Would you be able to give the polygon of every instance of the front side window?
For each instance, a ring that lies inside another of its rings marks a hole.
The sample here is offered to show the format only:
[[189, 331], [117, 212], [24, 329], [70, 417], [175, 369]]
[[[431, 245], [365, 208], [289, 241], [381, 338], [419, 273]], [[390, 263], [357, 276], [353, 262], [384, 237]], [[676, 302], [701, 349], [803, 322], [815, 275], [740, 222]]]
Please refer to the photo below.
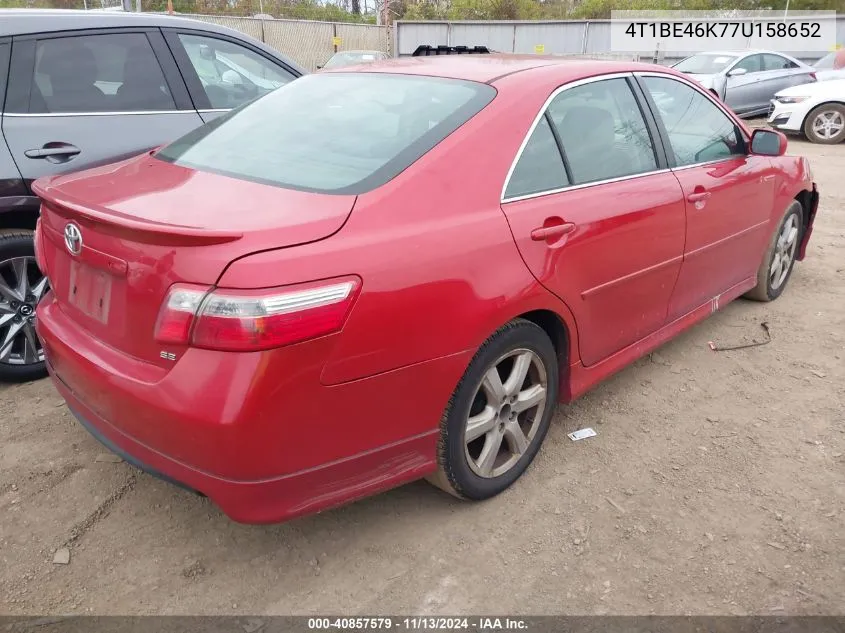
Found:
[[382, 185], [402, 171], [477, 113], [495, 97], [495, 88], [476, 82], [422, 76], [356, 73], [327, 73], [306, 76], [221, 117], [179, 139], [155, 154], [160, 159], [190, 168], [293, 189], [330, 193], [358, 194]]
[[559, 148], [546, 116], [542, 116], [539, 121], [524, 148], [508, 182], [505, 192], [505, 198], [512, 198], [556, 190], [570, 184]]
[[653, 99], [668, 136], [677, 167], [722, 159], [745, 154], [745, 142], [734, 122], [709, 99], [693, 88], [677, 80], [661, 77], [647, 76], [642, 79]]
[[763, 71], [763, 56], [758, 54], [748, 56], [739, 61], [731, 70], [744, 69], [748, 74]]
[[548, 110], [562, 144], [574, 185], [644, 173], [655, 170], [657, 166], [653, 142], [641, 111], [634, 95], [625, 79], [619, 78], [592, 82], [564, 90], [551, 103]]
[[714, 53], [702, 53], [690, 57], [683, 60], [673, 67], [677, 70], [689, 74], [715, 74], [724, 70], [738, 58], [736, 56]]
[[222, 39], [190, 34], [179, 34], [179, 38], [198, 77], [213, 109], [231, 109], [264, 95], [292, 81], [294, 76], [262, 56], [240, 45]]
[[143, 33], [124, 33], [67, 37], [38, 40], [35, 53], [36, 57], [33, 84], [30, 94], [29, 113], [53, 113], [118, 112], [175, 110], [176, 107], [159, 64], [147, 38]]

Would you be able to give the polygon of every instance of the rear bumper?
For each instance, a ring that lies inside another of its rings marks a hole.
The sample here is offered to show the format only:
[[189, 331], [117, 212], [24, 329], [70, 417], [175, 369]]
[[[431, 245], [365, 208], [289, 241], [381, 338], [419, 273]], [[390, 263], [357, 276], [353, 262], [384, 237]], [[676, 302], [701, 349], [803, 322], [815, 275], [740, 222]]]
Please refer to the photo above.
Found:
[[66, 399], [73, 414], [83, 427], [105, 446], [139, 469], [167, 482], [207, 496], [233, 521], [250, 524], [277, 523], [344, 504], [425, 476], [433, 470], [437, 436], [436, 431], [317, 468], [273, 479], [258, 481], [231, 481], [197, 470], [176, 461], [127, 436], [85, 407], [47, 365], [61, 395]]
[[305, 361], [310, 352], [305, 345], [254, 355], [222, 353], [212, 359], [204, 349], [197, 355], [185, 354], [168, 373], [151, 382], [133, 366], [136, 362], [102, 345], [66, 318], [60, 307], [48, 298], [38, 308], [38, 332], [44, 344], [51, 378], [75, 415], [100, 441], [138, 467], [208, 496], [232, 519], [246, 523], [277, 522], [332, 507], [424, 476], [434, 470], [439, 419], [471, 353], [457, 354], [328, 388], [318, 382], [322, 363]]

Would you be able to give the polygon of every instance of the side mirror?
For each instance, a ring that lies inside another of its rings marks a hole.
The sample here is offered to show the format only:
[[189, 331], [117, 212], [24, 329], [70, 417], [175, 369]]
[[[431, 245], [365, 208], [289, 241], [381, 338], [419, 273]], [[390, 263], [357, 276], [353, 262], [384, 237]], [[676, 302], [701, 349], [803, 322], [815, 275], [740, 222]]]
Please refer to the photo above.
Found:
[[323, 68], [323, 65], [317, 65], [317, 68], [318, 70]]
[[765, 129], [757, 129], [752, 133], [751, 142], [751, 153], [756, 155], [769, 156], [781, 156], [786, 153], [788, 141], [786, 136], [782, 133], [778, 131]]
[[727, 73], [729, 77], [734, 77], [741, 76], [747, 74], [747, 70], [744, 68], [736, 68]]

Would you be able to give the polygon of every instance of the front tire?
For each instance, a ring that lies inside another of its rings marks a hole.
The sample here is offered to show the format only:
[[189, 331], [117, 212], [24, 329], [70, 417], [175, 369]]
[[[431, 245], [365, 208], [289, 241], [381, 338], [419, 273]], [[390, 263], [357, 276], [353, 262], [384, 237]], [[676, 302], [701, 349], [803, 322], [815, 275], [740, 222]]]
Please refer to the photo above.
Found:
[[750, 299], [767, 302], [775, 300], [782, 294], [791, 275], [794, 266], [796, 254], [801, 242], [803, 231], [803, 209], [799, 202], [793, 201], [786, 211], [771, 239], [769, 246], [764, 256], [757, 274], [757, 285], [744, 296]]
[[441, 422], [437, 472], [429, 478], [430, 482], [456, 497], [473, 500], [484, 500], [503, 492], [522, 475], [534, 459], [546, 435], [557, 404], [559, 367], [554, 346], [544, 330], [530, 321], [517, 319], [502, 327], [483, 344], [471, 362], [448, 404]]
[[36, 263], [31, 232], [20, 231], [0, 234], [0, 382], [24, 382], [42, 378], [47, 375], [43, 350], [34, 329], [34, 312], [37, 304], [47, 291], [47, 280], [41, 273]]
[[809, 113], [804, 121], [803, 132], [807, 139], [813, 143], [826, 144], [836, 144], [845, 140], [845, 105], [833, 103], [819, 105]]

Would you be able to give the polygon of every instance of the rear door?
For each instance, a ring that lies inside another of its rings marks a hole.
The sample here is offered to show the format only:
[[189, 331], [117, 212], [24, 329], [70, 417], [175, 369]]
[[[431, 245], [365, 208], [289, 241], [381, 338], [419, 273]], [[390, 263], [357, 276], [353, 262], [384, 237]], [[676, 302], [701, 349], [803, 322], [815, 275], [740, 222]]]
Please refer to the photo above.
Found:
[[130, 157], [180, 137], [203, 123], [190, 100], [187, 90], [161, 34], [157, 29], [109, 29], [35, 35], [14, 38], [5, 111], [2, 122], [2, 131], [17, 166], [27, 184], [38, 177], [80, 170]]
[[224, 113], [262, 96], [297, 78], [298, 72], [246, 42], [216, 33], [179, 29], [163, 29], [164, 34], [184, 77], [195, 105], [204, 121], [209, 121]]
[[680, 268], [684, 242], [685, 215], [682, 188], [666, 167], [666, 159], [651, 120], [635, 96], [637, 89], [629, 75], [616, 75], [570, 84], [557, 89], [545, 113], [541, 113], [520, 155], [516, 159], [504, 191], [502, 205], [523, 258], [535, 277], [568, 305], [577, 320], [581, 359], [590, 366], [659, 329], [665, 322], [669, 299]]
[[645, 93], [665, 95], [653, 106], [675, 176], [682, 187], [686, 200], [686, 234], [683, 265], [669, 306], [668, 319], [673, 320], [715, 299], [714, 307], [718, 305], [718, 295], [755, 274], [761, 258], [775, 195], [775, 170], [769, 158], [747, 154], [747, 141], [735, 121], [711, 98], [685, 81], [672, 77], [642, 73], [640, 79]]
[[763, 84], [766, 89], [766, 104], [780, 90], [814, 81], [810, 75], [811, 69], [802, 67], [794, 61], [784, 56], [772, 53], [763, 54], [764, 79]]

